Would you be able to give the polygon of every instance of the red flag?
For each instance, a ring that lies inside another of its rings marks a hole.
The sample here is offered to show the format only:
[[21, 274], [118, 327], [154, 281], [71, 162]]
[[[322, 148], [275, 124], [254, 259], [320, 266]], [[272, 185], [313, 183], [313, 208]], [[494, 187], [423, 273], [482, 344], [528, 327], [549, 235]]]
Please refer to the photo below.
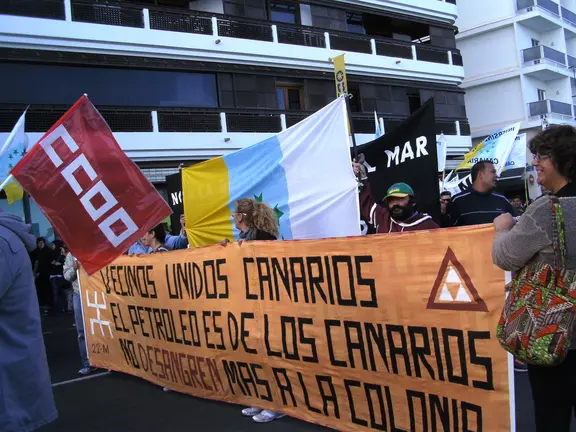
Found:
[[146, 232], [171, 214], [169, 206], [135, 165], [120, 148], [106, 122], [87, 97], [83, 96], [42, 138], [14, 168], [11, 173], [36, 202], [75, 257], [90, 275], [111, 262], [125, 251]]

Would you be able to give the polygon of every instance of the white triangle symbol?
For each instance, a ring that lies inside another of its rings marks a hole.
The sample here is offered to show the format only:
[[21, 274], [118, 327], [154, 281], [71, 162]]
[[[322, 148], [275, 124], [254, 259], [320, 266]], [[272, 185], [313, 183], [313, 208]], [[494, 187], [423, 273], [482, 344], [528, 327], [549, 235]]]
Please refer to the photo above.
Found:
[[446, 281], [448, 283], [461, 283], [461, 281], [457, 273], [452, 266], [451, 266], [447, 276]]
[[461, 284], [460, 286], [455, 300], [458, 301], [471, 303], [472, 301], [465, 289]]
[[439, 300], [444, 301], [450, 301], [450, 302], [454, 301], [454, 299], [448, 289], [446, 285], [444, 285], [441, 294], [439, 298]]

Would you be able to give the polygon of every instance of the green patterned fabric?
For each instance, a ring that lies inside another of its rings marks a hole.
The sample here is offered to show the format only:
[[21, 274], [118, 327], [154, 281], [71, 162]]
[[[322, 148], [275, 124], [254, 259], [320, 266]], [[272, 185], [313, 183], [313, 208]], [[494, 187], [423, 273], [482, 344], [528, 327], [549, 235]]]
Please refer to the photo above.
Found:
[[513, 276], [513, 285], [505, 304], [497, 329], [497, 338], [502, 346], [520, 360], [537, 365], [554, 365], [563, 361], [571, 344], [576, 313], [576, 276], [573, 271], [566, 271], [566, 245], [563, 212], [557, 197], [550, 197], [550, 207], [552, 212], [554, 261], [554, 265], [532, 261]]

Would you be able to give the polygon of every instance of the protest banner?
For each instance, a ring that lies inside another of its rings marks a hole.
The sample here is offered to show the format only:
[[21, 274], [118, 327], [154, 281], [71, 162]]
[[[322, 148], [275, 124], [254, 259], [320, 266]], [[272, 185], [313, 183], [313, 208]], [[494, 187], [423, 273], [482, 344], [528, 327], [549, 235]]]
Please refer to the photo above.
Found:
[[222, 401], [265, 408], [344, 431], [511, 431], [510, 383], [507, 354], [496, 341], [495, 331], [504, 301], [504, 272], [491, 264], [492, 226], [482, 226], [391, 235], [318, 240], [234, 243], [137, 257], [122, 257], [93, 276], [80, 275], [86, 333], [91, 365], [135, 375], [179, 392]]
[[525, 169], [527, 164], [526, 152], [527, 148], [527, 136], [524, 132], [524, 134], [518, 134], [515, 139], [512, 149], [509, 155], [502, 172], [513, 169]]
[[125, 251], [147, 231], [169, 216], [171, 211], [167, 204], [137, 167], [123, 152], [105, 121], [87, 97], [83, 96], [70, 110], [66, 112], [12, 170], [11, 174], [34, 200], [75, 257], [79, 260], [89, 274], [108, 264]]
[[184, 212], [182, 188], [182, 176], [180, 172], [167, 176], [166, 177], [166, 181], [169, 205], [172, 211], [171, 218], [172, 233], [179, 233], [181, 229], [180, 217]]
[[395, 183], [402, 182], [409, 184], [415, 192], [419, 210], [429, 214], [438, 222], [440, 216], [438, 174], [438, 164], [435, 125], [434, 102], [431, 98], [415, 113], [390, 132], [378, 139], [365, 144], [358, 147], [358, 152], [364, 155], [370, 185], [375, 201], [380, 202], [386, 194], [387, 189]]
[[465, 155], [464, 160], [456, 169], [455, 171], [467, 169], [471, 169], [474, 164], [481, 161], [488, 161], [494, 164], [498, 175], [502, 172], [514, 145], [515, 139], [517, 137], [520, 127], [520, 123], [516, 123], [499, 129], [493, 132], [469, 152]]
[[245, 198], [252, 198], [266, 203], [273, 208], [278, 218], [281, 238], [288, 240], [349, 236], [361, 234], [358, 222], [359, 206], [356, 180], [351, 164], [346, 126], [347, 116], [345, 98], [340, 98], [288, 129], [268, 139], [227, 155], [196, 164], [182, 170], [183, 195], [187, 235], [191, 245], [195, 247], [214, 244], [227, 238], [232, 239], [239, 236], [232, 219], [235, 201]]

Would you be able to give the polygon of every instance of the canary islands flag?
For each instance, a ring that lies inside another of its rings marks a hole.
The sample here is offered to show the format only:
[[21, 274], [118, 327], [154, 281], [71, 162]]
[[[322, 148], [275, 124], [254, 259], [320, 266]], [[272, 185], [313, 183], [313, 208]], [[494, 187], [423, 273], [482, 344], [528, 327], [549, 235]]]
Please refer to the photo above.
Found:
[[10, 176], [10, 172], [15, 165], [19, 162], [26, 153], [28, 146], [28, 139], [25, 133], [25, 118], [26, 112], [24, 112], [14, 127], [6, 141], [0, 149], [0, 183], [7, 196], [8, 203], [10, 204], [23, 198], [23, 190], [14, 179]]
[[237, 237], [232, 216], [235, 201], [244, 198], [252, 198], [265, 202], [273, 208], [279, 221], [280, 233], [283, 239], [305, 239], [360, 235], [359, 208], [356, 179], [351, 166], [347, 127], [347, 117], [345, 99], [339, 98], [331, 104], [292, 127], [268, 139], [230, 154], [201, 163], [182, 170], [183, 196], [187, 234], [191, 245], [196, 247], [216, 243], [226, 238], [230, 239]]

